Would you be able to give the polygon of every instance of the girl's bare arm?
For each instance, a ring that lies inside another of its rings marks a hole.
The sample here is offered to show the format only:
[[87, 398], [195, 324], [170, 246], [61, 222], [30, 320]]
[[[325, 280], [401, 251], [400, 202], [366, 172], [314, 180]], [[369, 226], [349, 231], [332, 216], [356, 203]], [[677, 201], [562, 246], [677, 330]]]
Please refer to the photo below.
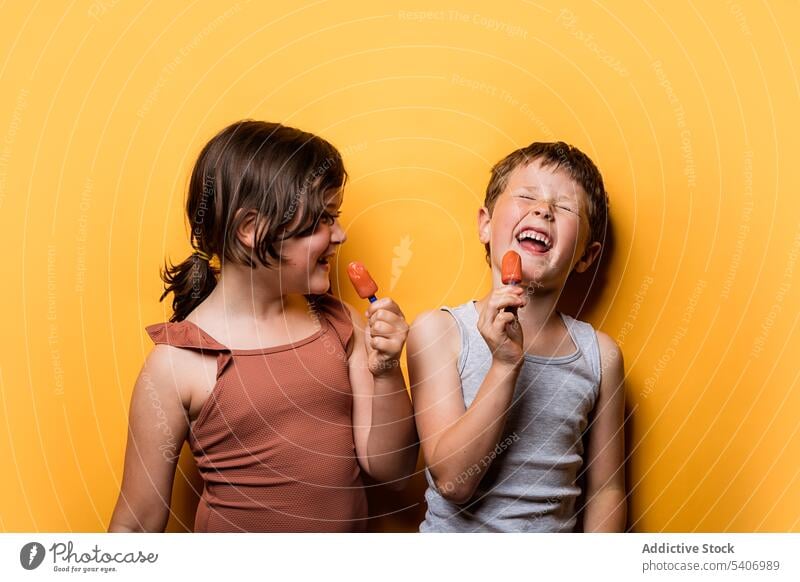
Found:
[[108, 528], [109, 532], [164, 532], [169, 516], [173, 481], [180, 452], [188, 430], [188, 410], [189, 395], [185, 388], [185, 376], [181, 372], [189, 355], [183, 350], [165, 345], [157, 345], [147, 358], [134, 387], [130, 406], [128, 435], [121, 491]]
[[[377, 319], [370, 324], [378, 336], [365, 337], [367, 331], [364, 319], [350, 306], [354, 329], [348, 364], [354, 398], [353, 411], [354, 439], [359, 462], [364, 470], [377, 481], [392, 483], [399, 488], [414, 471], [418, 455], [418, 446], [412, 406], [398, 358], [406, 337], [408, 327], [398, 307], [389, 298], [382, 298], [369, 308]], [[387, 354], [396, 354], [397, 358], [383, 357]]]

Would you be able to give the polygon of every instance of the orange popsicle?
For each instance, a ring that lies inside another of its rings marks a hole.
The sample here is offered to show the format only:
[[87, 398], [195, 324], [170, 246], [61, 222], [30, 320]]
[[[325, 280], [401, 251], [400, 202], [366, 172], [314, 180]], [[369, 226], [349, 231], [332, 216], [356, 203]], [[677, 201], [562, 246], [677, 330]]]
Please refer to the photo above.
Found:
[[509, 284], [514, 285], [520, 283], [522, 280], [522, 273], [521, 258], [519, 254], [513, 250], [509, 250], [503, 257], [501, 271], [501, 277], [502, 283], [507, 285]]
[[361, 262], [354, 261], [349, 264], [347, 269], [348, 275], [358, 295], [363, 299], [369, 299], [370, 303], [377, 300], [375, 296], [378, 290], [378, 286], [372, 278], [367, 270]]
[[[508, 285], [518, 285], [522, 280], [522, 273], [521, 258], [519, 254], [513, 250], [508, 250], [503, 258], [501, 268], [501, 279], [503, 284]], [[504, 311], [512, 313], [517, 316], [517, 307], [506, 307]]]

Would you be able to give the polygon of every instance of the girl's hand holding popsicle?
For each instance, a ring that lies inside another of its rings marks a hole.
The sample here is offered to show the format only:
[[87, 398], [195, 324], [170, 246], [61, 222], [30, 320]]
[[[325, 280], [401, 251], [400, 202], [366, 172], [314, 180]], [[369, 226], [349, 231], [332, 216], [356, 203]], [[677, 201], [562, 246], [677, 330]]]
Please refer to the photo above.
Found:
[[367, 321], [365, 333], [365, 339], [369, 369], [373, 376], [380, 376], [400, 369], [399, 364], [400, 356], [408, 334], [409, 327], [402, 312], [397, 304], [390, 298], [377, 299], [375, 295], [378, 289], [377, 285], [371, 277], [365, 267], [360, 262], [354, 261], [347, 267], [348, 275], [359, 296], [363, 299], [369, 299], [370, 305], [365, 314]]

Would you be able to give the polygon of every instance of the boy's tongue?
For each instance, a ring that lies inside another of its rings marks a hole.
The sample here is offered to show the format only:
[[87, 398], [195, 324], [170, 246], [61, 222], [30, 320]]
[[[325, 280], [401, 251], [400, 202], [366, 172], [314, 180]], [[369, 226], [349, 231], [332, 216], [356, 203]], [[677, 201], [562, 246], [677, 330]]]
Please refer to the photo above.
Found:
[[540, 254], [547, 252], [547, 246], [541, 241], [536, 240], [532, 239], [525, 239], [519, 242], [521, 247], [525, 250], [529, 252]]

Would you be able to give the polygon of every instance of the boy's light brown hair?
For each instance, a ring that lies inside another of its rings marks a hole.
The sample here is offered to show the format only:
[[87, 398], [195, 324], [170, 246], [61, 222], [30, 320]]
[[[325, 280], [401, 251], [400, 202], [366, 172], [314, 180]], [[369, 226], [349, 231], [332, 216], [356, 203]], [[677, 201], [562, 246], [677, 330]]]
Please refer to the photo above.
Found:
[[[602, 176], [596, 166], [589, 157], [577, 148], [563, 142], [534, 142], [527, 146], [514, 151], [498, 162], [492, 169], [490, 180], [487, 186], [484, 204], [491, 216], [496, 200], [505, 189], [509, 175], [518, 167], [527, 165], [538, 160], [543, 168], [562, 169], [587, 193], [587, 208], [590, 231], [588, 244], [596, 241], [604, 244], [607, 225], [608, 209], [608, 197], [604, 185]], [[490, 263], [490, 245], [486, 243], [486, 258]]]

